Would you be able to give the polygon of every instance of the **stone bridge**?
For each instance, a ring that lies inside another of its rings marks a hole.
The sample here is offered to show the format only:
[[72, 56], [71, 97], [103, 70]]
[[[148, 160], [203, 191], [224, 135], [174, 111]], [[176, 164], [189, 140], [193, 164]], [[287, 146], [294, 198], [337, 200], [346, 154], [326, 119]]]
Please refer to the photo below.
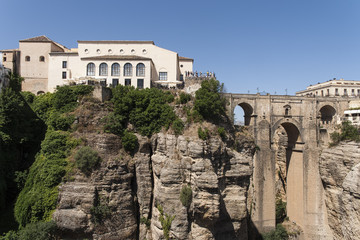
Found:
[[327, 221], [327, 216], [324, 199], [323, 186], [320, 178], [318, 162], [320, 151], [323, 146], [328, 144], [329, 138], [329, 133], [333, 131], [336, 124], [340, 123], [344, 112], [349, 106], [351, 98], [315, 97], [279, 95], [233, 94], [224, 94], [229, 101], [227, 108], [229, 116], [234, 117], [234, 110], [236, 106], [242, 107], [244, 114], [244, 123], [252, 133], [259, 149], [255, 154], [254, 163], [253, 188], [254, 196], [251, 208], [251, 218], [258, 231], [265, 232], [275, 228], [276, 223], [275, 212], [275, 202], [277, 190], [276, 179], [280, 173], [277, 163], [278, 153], [278, 137], [281, 132], [287, 134], [287, 143], [283, 157], [286, 164], [286, 171], [283, 184], [287, 205], [287, 215], [289, 219], [302, 227], [305, 239], [330, 239]]

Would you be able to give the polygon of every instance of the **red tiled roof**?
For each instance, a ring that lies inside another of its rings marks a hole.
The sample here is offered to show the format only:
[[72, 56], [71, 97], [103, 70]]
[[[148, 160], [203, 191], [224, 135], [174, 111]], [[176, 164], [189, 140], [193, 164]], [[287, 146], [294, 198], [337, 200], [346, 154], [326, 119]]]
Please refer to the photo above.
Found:
[[53, 42], [53, 41], [49, 39], [49, 38], [44, 35], [40, 36], [35, 37], [22, 40], [18, 41], [21, 42]]
[[195, 61], [191, 58], [190, 58], [179, 56], [179, 60], [191, 61]]

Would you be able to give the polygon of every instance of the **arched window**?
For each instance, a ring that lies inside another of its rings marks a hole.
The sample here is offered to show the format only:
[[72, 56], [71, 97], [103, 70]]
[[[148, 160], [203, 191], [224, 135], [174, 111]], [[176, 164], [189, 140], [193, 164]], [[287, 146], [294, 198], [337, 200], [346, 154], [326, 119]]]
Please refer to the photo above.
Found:
[[105, 63], [101, 63], [99, 67], [99, 76], [107, 76], [108, 74], [108, 65]]
[[145, 76], [145, 65], [143, 63], [139, 63], [138, 65], [137, 63], [136, 70], [136, 76]]
[[124, 66], [124, 76], [132, 76], [132, 65], [130, 63], [126, 63]]
[[111, 75], [114, 76], [120, 76], [120, 65], [118, 63], [114, 63], [113, 65], [112, 63], [111, 70]]
[[45, 57], [44, 56], [40, 56], [39, 59], [40, 62], [45, 62]]
[[87, 66], [87, 76], [94, 76], [95, 74], [95, 64], [93, 63], [89, 63]]
[[25, 61], [30, 61], [30, 56], [26, 56], [25, 59]]

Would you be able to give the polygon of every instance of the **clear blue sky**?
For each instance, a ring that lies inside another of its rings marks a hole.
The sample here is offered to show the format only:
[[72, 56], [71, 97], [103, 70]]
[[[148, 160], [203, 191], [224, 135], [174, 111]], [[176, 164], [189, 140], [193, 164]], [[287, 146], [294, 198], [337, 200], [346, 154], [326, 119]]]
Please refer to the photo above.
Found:
[[194, 71], [214, 71], [218, 79], [224, 83], [228, 92], [241, 93], [256, 93], [257, 89], [271, 93], [284, 94], [286, 88], [288, 94], [293, 94], [311, 84], [326, 81], [335, 77], [350, 80], [360, 80], [360, 0], [256, 0], [218, 1], [186, 0], [180, 1], [164, 0], [160, 1], [152, 0], [123, 1], [119, 0], [65, 0], [61, 1], [39, 0], [0, 0], [1, 16], [2, 23], [1, 28], [0, 49], [18, 48], [18, 40], [43, 35], [68, 47], [77, 47], [77, 40], [153, 40], [156, 45], [177, 52], [182, 56], [194, 58]]

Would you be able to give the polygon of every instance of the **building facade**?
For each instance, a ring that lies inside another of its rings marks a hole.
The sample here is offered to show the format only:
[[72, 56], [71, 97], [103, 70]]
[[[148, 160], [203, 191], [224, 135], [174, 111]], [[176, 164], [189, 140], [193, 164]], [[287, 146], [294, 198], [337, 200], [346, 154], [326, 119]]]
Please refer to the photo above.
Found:
[[73, 49], [69, 49], [51, 40], [45, 36], [42, 36], [19, 41], [19, 49], [11, 50], [12, 58], [8, 57], [9, 50], [2, 50], [4, 65], [8, 64], [10, 69], [20, 74], [25, 80], [22, 86], [22, 91], [30, 91], [36, 94], [47, 92], [53, 92], [57, 86], [68, 84], [91, 84], [97, 82], [105, 86], [130, 85], [139, 88], [148, 88], [158, 85], [170, 87], [175, 87], [179, 84], [183, 84], [185, 73], [193, 71], [193, 59], [181, 57], [175, 52], [158, 47], [151, 41], [78, 41], [78, 48]]
[[338, 97], [342, 96], [347, 97], [360, 97], [360, 81], [349, 80], [339, 79], [334, 78], [334, 79], [327, 81], [328, 82], [319, 83], [315, 85], [310, 85], [307, 89], [302, 91], [296, 92], [296, 96], [307, 96], [330, 97]]

